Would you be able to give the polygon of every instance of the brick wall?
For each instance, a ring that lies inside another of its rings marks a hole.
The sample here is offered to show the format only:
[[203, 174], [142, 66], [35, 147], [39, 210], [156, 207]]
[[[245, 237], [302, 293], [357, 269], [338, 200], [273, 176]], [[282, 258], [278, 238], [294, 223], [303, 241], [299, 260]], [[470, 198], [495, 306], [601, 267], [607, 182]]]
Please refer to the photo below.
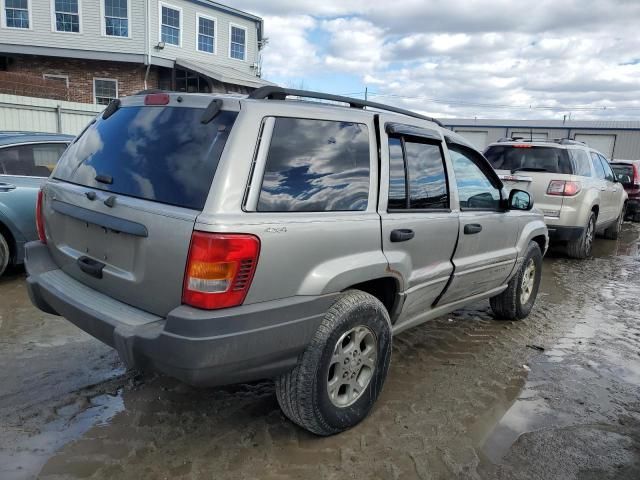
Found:
[[[114, 62], [24, 55], [15, 56], [9, 64], [7, 70], [21, 75], [26, 78], [30, 76], [42, 79], [44, 74], [59, 75], [68, 75], [69, 83], [68, 100], [86, 103], [94, 103], [93, 92], [93, 78], [99, 78], [118, 79], [118, 93], [120, 97], [130, 95], [144, 89], [144, 78], [146, 69], [146, 65], [121, 62]], [[159, 68], [152, 66], [148, 80], [148, 88], [158, 88]]]

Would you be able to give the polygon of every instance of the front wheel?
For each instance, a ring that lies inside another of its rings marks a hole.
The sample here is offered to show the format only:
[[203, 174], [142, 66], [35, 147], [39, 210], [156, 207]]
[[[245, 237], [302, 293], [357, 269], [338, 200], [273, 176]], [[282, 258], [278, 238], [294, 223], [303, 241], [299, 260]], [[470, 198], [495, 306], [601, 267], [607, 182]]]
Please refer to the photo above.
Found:
[[290, 420], [314, 434], [325, 436], [338, 433], [354, 426], [367, 416], [380, 392], [387, 374], [391, 353], [391, 329], [389, 315], [380, 301], [368, 293], [352, 289], [344, 293], [327, 312], [311, 343], [298, 360], [298, 365], [292, 370], [276, 379], [276, 395], [282, 411]]
[[518, 320], [526, 318], [532, 309], [536, 299], [541, 278], [542, 264], [542, 253], [538, 244], [532, 241], [528, 246], [522, 264], [517, 272], [509, 282], [507, 289], [500, 294], [491, 298], [490, 301], [491, 308], [496, 318], [500, 320]]

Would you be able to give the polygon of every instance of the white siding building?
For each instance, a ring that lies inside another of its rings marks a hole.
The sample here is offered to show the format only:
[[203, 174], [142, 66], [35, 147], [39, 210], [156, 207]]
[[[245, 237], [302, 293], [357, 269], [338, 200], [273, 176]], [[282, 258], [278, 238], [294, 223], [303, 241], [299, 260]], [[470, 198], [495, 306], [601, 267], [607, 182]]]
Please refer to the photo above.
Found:
[[201, 91], [245, 92], [270, 83], [260, 79], [260, 52], [263, 42], [263, 20], [257, 16], [208, 0], [0, 0], [0, 92], [36, 96], [49, 93], [52, 98], [107, 104], [111, 98], [134, 93], [145, 88], [160, 88], [181, 91]]

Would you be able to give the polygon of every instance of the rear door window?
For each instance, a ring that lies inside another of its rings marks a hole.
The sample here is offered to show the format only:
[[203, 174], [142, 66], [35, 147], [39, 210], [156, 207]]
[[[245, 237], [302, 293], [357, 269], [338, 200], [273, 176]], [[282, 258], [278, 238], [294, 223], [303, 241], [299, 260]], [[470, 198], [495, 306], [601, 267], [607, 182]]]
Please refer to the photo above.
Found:
[[370, 156], [368, 127], [363, 124], [348, 122], [279, 117], [275, 120], [257, 210], [261, 212], [282, 212], [301, 211], [314, 212], [337, 211], [363, 211], [367, 208], [370, 178]]
[[573, 150], [568, 150], [572, 161], [573, 162], [574, 174], [579, 176], [590, 177], [592, 176], [591, 167], [588, 154], [584, 150], [576, 149], [571, 149]]
[[[434, 142], [422, 142], [406, 139], [393, 138], [389, 138], [390, 160], [389, 198], [388, 210], [399, 209], [449, 209], [449, 199], [446, 174], [441, 146]], [[407, 200], [407, 185], [409, 194]]]
[[58, 160], [67, 147], [67, 143], [43, 143], [39, 144], [30, 144], [6, 147], [0, 149], [0, 174], [19, 176], [44, 177], [48, 177], [58, 161]]
[[[80, 185], [125, 195], [198, 210], [202, 210], [224, 147], [237, 113], [223, 110], [211, 121], [205, 124], [201, 122], [203, 109], [198, 108], [150, 106], [146, 107], [122, 107], [104, 121], [101, 117], [80, 136], [69, 148], [54, 171], [55, 178]], [[95, 179], [99, 176], [105, 181], [100, 182]]]
[[521, 145], [496, 145], [488, 148], [485, 155], [495, 170], [509, 170], [514, 173], [518, 171], [536, 171], [563, 174], [573, 174], [572, 164], [566, 149], [552, 147], [536, 146], [525, 144]]

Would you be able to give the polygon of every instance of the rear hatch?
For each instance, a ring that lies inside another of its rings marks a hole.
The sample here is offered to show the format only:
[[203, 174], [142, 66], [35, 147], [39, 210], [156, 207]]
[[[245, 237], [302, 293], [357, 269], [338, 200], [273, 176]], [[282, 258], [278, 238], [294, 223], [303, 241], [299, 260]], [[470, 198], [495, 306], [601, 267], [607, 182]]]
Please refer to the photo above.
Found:
[[572, 160], [566, 149], [545, 145], [523, 143], [521, 144], [493, 145], [488, 148], [485, 154], [488, 159], [502, 180], [507, 190], [516, 189], [528, 191], [534, 199], [536, 207], [547, 217], [559, 217], [564, 197], [560, 195], [547, 195], [549, 184], [554, 180], [562, 180], [567, 181], [574, 180], [574, 169]]
[[194, 224], [205, 203], [220, 157], [237, 113], [232, 111], [220, 111], [211, 121], [203, 122], [205, 108], [210, 98], [158, 94], [145, 104], [145, 96], [124, 98], [120, 107], [109, 116], [103, 114], [80, 135], [61, 158], [45, 188], [43, 211], [49, 249], [57, 265], [71, 277], [115, 299], [158, 315], [165, 315], [181, 303], [183, 276]]
[[611, 167], [615, 173], [618, 180], [621, 182], [628, 194], [629, 198], [637, 199], [640, 198], [640, 162], [636, 163], [610, 163]]

